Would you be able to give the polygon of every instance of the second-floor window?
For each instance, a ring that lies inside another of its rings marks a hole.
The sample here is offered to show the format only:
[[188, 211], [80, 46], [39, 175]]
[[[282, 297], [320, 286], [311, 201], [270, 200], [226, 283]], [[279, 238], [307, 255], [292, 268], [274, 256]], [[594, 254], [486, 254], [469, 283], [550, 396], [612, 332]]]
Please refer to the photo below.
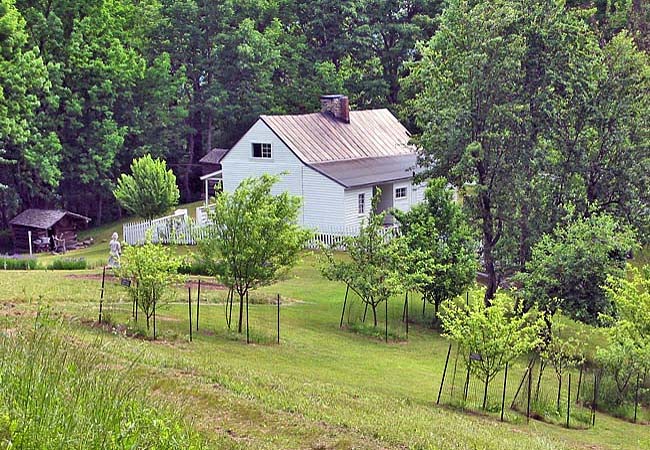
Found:
[[252, 156], [255, 158], [265, 158], [269, 159], [272, 158], [272, 151], [270, 143], [252, 143]]

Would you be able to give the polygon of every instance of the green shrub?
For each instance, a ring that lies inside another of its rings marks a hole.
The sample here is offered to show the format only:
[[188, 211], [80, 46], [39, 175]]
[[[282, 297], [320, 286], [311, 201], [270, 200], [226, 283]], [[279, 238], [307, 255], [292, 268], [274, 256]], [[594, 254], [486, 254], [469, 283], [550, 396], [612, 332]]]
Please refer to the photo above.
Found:
[[0, 448], [59, 449], [115, 449], [138, 448], [175, 449], [196, 449], [204, 447], [201, 438], [164, 405], [154, 404], [144, 394], [142, 383], [130, 368], [114, 369], [102, 354], [106, 347], [93, 344], [73, 344], [62, 337], [67, 333], [57, 333], [52, 326], [42, 324], [29, 334], [7, 337], [0, 334], [0, 397], [3, 401], [0, 405]]
[[84, 270], [88, 268], [88, 264], [85, 258], [60, 258], [55, 260], [46, 267], [50, 270]]
[[178, 272], [182, 274], [189, 275], [195, 275], [212, 276], [208, 267], [204, 262], [193, 259], [184, 261], [181, 266], [179, 266]]
[[33, 258], [16, 258], [0, 257], [0, 270], [33, 270], [39, 268], [37, 260]]

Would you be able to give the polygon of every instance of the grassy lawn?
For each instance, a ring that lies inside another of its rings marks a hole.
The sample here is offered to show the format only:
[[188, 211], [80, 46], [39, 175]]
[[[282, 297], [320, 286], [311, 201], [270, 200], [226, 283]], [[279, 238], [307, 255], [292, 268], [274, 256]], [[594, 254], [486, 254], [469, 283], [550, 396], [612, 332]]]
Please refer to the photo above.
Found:
[[[122, 327], [100, 329], [89, 324], [97, 317], [100, 281], [84, 278], [96, 271], [70, 272], [0, 272], [1, 317], [5, 328], [28, 326], [37, 310], [47, 305], [53, 315], [61, 314], [75, 340], [100, 347], [109, 364], [120, 368], [134, 363], [131, 376], [140, 378], [150, 394], [151, 400], [171, 405], [209, 439], [213, 448], [325, 448], [502, 449], [627, 449], [650, 448], [650, 434], [646, 426], [631, 424], [599, 414], [596, 428], [585, 430], [568, 430], [533, 420], [528, 426], [519, 416], [509, 412], [510, 423], [500, 423], [496, 417], [467, 414], [434, 405], [449, 343], [434, 332], [417, 326], [411, 327], [408, 341], [384, 343], [379, 339], [338, 328], [344, 288], [319, 277], [316, 256], [305, 254], [304, 261], [284, 281], [255, 293], [250, 310], [252, 345], [245, 345], [245, 337], [226, 329], [224, 317], [224, 291], [203, 288], [200, 329], [189, 344], [185, 289], [177, 291], [177, 300], [158, 311], [159, 342], [124, 336]], [[129, 322], [131, 307], [122, 289], [114, 281], [107, 284], [105, 312], [114, 325]], [[401, 316], [403, 299], [394, 300], [389, 309], [390, 335], [405, 337]], [[282, 343], [275, 346], [275, 305], [265, 303], [279, 292], [286, 300], [281, 309]], [[351, 299], [350, 322], [358, 321], [363, 312], [358, 299]], [[512, 369], [515, 374], [523, 371], [524, 360]], [[414, 303], [410, 314], [417, 318], [420, 308]], [[516, 386], [509, 386], [508, 399], [513, 396]], [[383, 325], [384, 315], [382, 306], [379, 319]], [[235, 306], [233, 323], [239, 309]]]

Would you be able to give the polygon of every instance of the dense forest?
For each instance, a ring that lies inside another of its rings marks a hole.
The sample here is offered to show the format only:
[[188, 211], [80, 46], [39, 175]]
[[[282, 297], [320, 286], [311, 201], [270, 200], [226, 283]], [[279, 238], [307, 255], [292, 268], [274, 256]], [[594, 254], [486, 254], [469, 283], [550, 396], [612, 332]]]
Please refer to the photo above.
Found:
[[[281, 0], [0, 0], [0, 229], [17, 211], [30, 206], [60, 206], [92, 217], [96, 225], [121, 215], [112, 193], [119, 174], [127, 170], [133, 158], [148, 153], [166, 159], [177, 175], [183, 202], [196, 198], [197, 161], [212, 147], [230, 147], [260, 114], [311, 112], [317, 110], [319, 94], [345, 93], [355, 109], [388, 107], [421, 138], [422, 147], [433, 145], [427, 133], [426, 99], [418, 94], [426, 90], [412, 74], [416, 63], [436, 59], [441, 49], [429, 43], [449, 32], [441, 18], [448, 5], [472, 5], [509, 2], [422, 0], [307, 0], [299, 2]], [[650, 49], [649, 8], [644, 0], [570, 0], [556, 7], [585, 24], [584, 37], [601, 50], [623, 33], [632, 37], [636, 51]], [[581, 54], [559, 53], [576, 65], [591, 52], [588, 45], [575, 46], [556, 41], [557, 49], [574, 49]], [[615, 140], [647, 133], [647, 121], [625, 135], [614, 135]], [[538, 129], [534, 131], [537, 150], [550, 142]], [[631, 153], [648, 159], [647, 139]], [[607, 174], [638, 182], [639, 172]], [[640, 191], [634, 200], [635, 207], [648, 204], [639, 199], [649, 193]], [[520, 173], [524, 182], [535, 168], [530, 166]], [[647, 60], [630, 59], [640, 63], [647, 79]], [[535, 63], [551, 67], [554, 61], [541, 58]], [[522, 0], [520, 5], [550, 3], [544, 1]], [[521, 86], [538, 89], [531, 81]], [[540, 115], [528, 118], [536, 124]], [[567, 102], [577, 102], [567, 93]], [[647, 209], [635, 212], [647, 216]], [[577, 109], [567, 113], [581, 115]]]

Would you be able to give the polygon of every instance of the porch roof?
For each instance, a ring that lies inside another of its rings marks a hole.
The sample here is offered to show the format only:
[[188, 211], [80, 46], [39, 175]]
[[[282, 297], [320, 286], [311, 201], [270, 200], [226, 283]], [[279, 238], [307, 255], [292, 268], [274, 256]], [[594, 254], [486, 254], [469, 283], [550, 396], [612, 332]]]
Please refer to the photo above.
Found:
[[353, 159], [310, 164], [313, 168], [338, 182], [346, 188], [359, 187], [384, 183], [388, 182], [408, 179], [412, 178], [413, 174], [418, 171], [416, 166], [417, 158], [415, 154], [406, 154], [393, 156]]

